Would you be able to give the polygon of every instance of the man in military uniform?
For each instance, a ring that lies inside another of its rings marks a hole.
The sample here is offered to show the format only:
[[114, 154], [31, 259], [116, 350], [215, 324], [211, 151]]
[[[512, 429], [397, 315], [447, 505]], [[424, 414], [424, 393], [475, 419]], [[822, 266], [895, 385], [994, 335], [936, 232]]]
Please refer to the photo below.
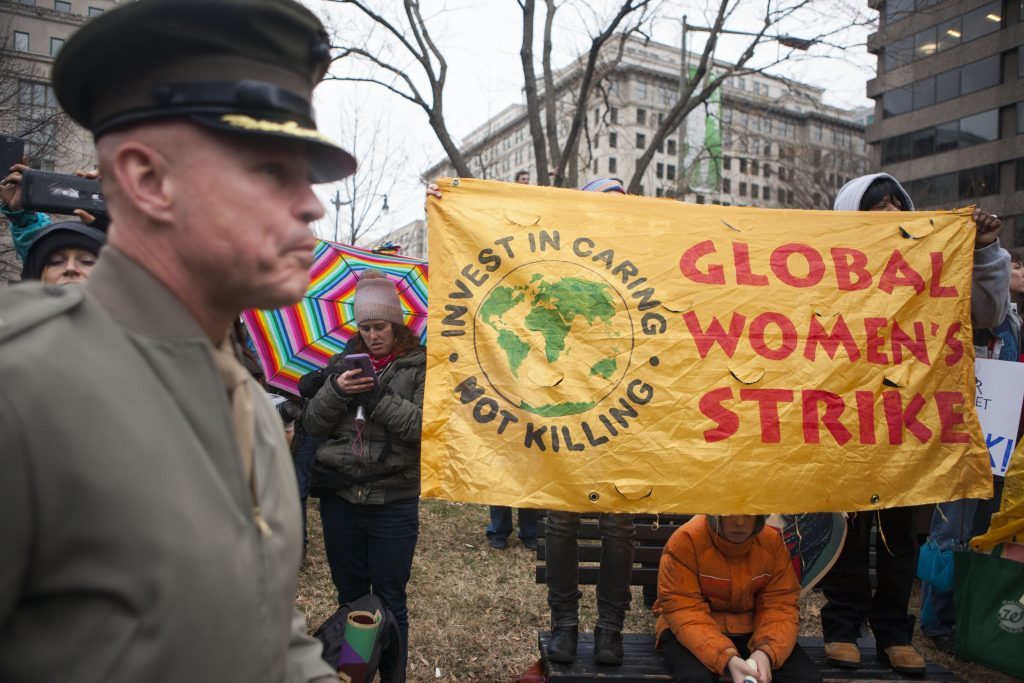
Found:
[[70, 38], [53, 67], [56, 98], [72, 118], [93, 130], [112, 223], [106, 248], [86, 285], [68, 289], [25, 283], [0, 294], [0, 681], [267, 681], [335, 680], [294, 606], [302, 542], [295, 478], [279, 420], [266, 398], [234, 357], [226, 340], [229, 326], [246, 307], [272, 308], [295, 302], [305, 291], [315, 241], [307, 225], [323, 214], [309, 183], [338, 179], [355, 171], [354, 159], [316, 132], [309, 100], [329, 61], [327, 37], [317, 17], [291, 0], [137, 0], [94, 19]]

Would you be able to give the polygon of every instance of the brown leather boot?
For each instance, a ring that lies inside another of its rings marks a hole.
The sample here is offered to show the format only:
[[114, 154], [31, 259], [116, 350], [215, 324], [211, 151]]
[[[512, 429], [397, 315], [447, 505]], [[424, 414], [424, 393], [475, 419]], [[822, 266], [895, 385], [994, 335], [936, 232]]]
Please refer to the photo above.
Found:
[[886, 661], [893, 670], [900, 673], [923, 673], [926, 668], [926, 663], [924, 659], [916, 650], [912, 645], [896, 645], [888, 647], [883, 650], [884, 656], [883, 661]]
[[824, 650], [827, 661], [832, 664], [842, 667], [855, 668], [859, 667], [861, 659], [859, 648], [855, 643], [843, 642], [830, 642], [825, 644]]

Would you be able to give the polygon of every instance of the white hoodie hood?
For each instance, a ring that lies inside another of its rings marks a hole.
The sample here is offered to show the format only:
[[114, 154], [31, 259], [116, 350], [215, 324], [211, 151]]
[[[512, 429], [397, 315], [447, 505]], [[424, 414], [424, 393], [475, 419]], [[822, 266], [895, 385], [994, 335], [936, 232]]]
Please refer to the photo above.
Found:
[[899, 182], [892, 176], [886, 173], [875, 173], [854, 178], [845, 184], [839, 191], [835, 199], [833, 209], [839, 211], [860, 211], [860, 203], [866, 191], [876, 179], [885, 178], [892, 180], [898, 188], [902, 196], [900, 198], [903, 210], [914, 211], [914, 206], [910, 197]]

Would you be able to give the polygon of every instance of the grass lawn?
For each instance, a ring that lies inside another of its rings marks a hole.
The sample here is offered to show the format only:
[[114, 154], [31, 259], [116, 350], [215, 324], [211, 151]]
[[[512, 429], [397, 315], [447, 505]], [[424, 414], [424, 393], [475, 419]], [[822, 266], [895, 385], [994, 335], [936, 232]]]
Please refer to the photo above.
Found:
[[[409, 680], [414, 682], [443, 681], [475, 681], [499, 683], [511, 681], [537, 660], [537, 630], [549, 628], [545, 587], [534, 582], [535, 555], [521, 546], [513, 534], [508, 551], [490, 550], [484, 532], [489, 517], [484, 506], [424, 500], [420, 506], [420, 534], [411, 580], [408, 587], [410, 618]], [[310, 543], [308, 564], [300, 579], [297, 605], [303, 610], [311, 631], [336, 609], [336, 596], [324, 555], [316, 502], [311, 498], [309, 511]], [[954, 670], [967, 682], [1010, 683], [1016, 679], [962, 661], [932, 649], [919, 635], [915, 642], [927, 658]], [[625, 629], [632, 632], [653, 632], [654, 620], [643, 606], [640, 589], [634, 588], [633, 608], [627, 615]], [[823, 599], [813, 592], [802, 601], [801, 635], [820, 635], [819, 612]], [[581, 629], [591, 630], [596, 619], [594, 587], [585, 585], [581, 602]], [[911, 609], [918, 610], [921, 599], [915, 592]]]

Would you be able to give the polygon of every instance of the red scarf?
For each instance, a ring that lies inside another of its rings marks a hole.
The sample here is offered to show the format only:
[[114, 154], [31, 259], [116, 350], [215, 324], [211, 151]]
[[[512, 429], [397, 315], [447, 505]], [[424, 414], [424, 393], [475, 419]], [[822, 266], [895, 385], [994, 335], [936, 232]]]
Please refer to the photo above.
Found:
[[396, 359], [396, 355], [394, 351], [385, 356], [378, 358], [370, 354], [370, 360], [375, 372], [380, 373], [392, 362]]

